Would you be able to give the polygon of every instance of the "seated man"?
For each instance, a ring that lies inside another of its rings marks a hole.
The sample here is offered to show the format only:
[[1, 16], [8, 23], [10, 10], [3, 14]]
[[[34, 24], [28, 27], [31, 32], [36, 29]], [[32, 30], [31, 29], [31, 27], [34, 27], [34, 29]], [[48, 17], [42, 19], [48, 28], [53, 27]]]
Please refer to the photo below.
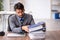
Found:
[[32, 15], [24, 13], [25, 9], [24, 11], [24, 5], [22, 3], [18, 2], [19, 3], [15, 4], [14, 9], [16, 12], [16, 14], [11, 16], [10, 16], [9, 20], [9, 24], [12, 32], [17, 33], [25, 33], [29, 32], [28, 26], [31, 25], [35, 24], [34, 21], [33, 17], [32, 16]]

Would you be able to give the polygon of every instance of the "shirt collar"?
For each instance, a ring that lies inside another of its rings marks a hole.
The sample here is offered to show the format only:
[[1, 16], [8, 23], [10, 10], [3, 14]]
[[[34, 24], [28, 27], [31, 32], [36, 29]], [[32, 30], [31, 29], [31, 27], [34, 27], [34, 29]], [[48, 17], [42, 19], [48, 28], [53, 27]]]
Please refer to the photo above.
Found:
[[[18, 20], [20, 21], [21, 19], [21, 17], [20, 17], [16, 14]], [[24, 12], [23, 18], [25, 19], [25, 14]]]
[[16, 15], [18, 20], [20, 21], [22, 19], [17, 15]]

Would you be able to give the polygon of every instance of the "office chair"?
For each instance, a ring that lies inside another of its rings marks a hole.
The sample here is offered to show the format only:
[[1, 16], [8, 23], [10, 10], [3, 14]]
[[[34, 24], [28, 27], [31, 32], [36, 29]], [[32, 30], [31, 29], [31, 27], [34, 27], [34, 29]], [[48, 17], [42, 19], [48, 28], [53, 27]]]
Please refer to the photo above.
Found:
[[10, 16], [9, 14], [8, 21], [8, 32], [11, 32], [12, 31], [10, 27], [9, 20], [9, 18], [13, 15], [15, 14], [11, 14]]

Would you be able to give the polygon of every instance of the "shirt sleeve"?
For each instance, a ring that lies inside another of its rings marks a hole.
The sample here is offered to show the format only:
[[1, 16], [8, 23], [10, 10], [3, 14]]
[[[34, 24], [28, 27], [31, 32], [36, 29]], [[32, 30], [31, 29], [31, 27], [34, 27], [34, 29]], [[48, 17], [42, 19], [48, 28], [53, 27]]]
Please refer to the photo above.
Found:
[[16, 26], [14, 22], [13, 18], [10, 18], [9, 20], [9, 24], [12, 31], [12, 32], [17, 33], [23, 32], [22, 31], [21, 27], [17, 27], [16, 29]]
[[31, 25], [35, 24], [34, 20], [32, 15], [31, 14], [31, 18], [30, 25]]

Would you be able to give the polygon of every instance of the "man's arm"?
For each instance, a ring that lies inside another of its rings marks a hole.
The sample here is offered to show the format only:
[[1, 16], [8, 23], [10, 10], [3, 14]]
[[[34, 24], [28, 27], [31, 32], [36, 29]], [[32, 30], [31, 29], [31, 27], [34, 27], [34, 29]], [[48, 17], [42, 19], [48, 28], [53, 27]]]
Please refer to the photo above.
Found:
[[22, 26], [22, 30], [26, 30], [24, 31], [29, 32], [29, 28], [27, 27], [31, 27], [29, 26], [35, 24], [34, 20], [31, 14], [30, 19], [30, 25], [28, 25]]
[[18, 33], [22, 32], [22, 31], [21, 27], [18, 27], [16, 28], [13, 18], [9, 18], [9, 24], [12, 31], [13, 32]]

